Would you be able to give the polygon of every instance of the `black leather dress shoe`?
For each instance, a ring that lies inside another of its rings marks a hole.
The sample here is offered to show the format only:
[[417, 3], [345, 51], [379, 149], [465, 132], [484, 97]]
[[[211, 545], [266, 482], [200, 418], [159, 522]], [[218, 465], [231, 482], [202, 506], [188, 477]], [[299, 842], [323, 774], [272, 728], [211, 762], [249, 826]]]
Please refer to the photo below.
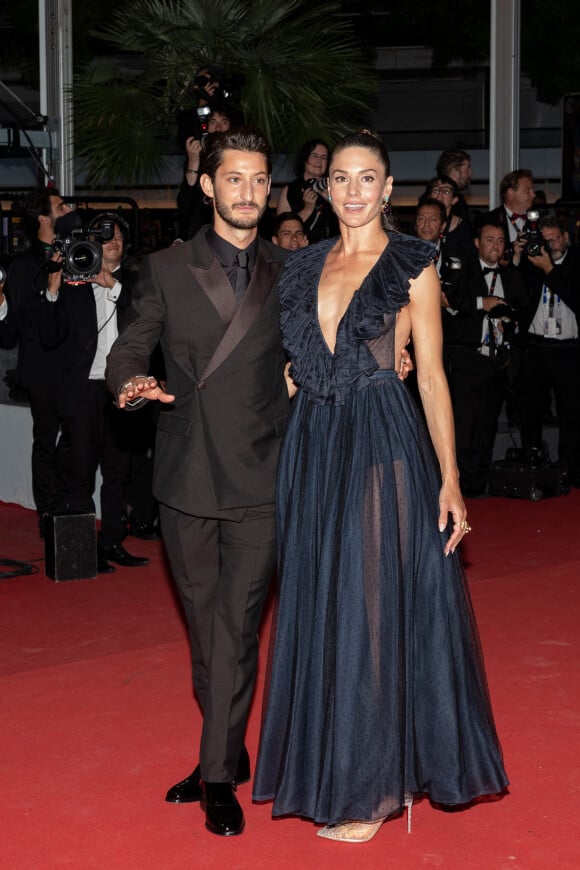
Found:
[[[176, 803], [187, 803], [200, 801], [202, 798], [200, 767], [198, 764], [192, 774], [169, 789], [165, 798], [165, 802]], [[235, 786], [249, 781], [251, 775], [250, 770], [250, 761], [247, 749], [243, 747], [234, 782]]]
[[245, 823], [243, 811], [234, 793], [235, 786], [230, 783], [207, 783], [203, 782], [202, 789], [201, 809], [205, 810], [206, 818], [205, 826], [211, 832], [220, 836], [234, 836], [242, 833]]
[[99, 552], [97, 555], [97, 572], [101, 574], [106, 573], [112, 573], [116, 570]]
[[135, 519], [131, 516], [128, 521], [127, 526], [128, 535], [144, 540], [156, 540], [162, 537], [159, 526], [156, 521], [142, 521]]
[[138, 557], [131, 555], [120, 543], [107, 547], [98, 547], [98, 558], [107, 561], [111, 561], [126, 567], [141, 567], [149, 564], [149, 559], [145, 557]]

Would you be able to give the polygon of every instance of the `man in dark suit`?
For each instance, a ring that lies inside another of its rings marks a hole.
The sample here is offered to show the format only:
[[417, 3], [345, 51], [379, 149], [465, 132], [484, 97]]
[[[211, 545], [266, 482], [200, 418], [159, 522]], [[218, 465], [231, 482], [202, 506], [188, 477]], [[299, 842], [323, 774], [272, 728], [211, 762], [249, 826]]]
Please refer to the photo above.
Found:
[[[535, 193], [533, 175], [528, 169], [518, 169], [504, 175], [500, 183], [500, 196], [502, 204], [490, 212], [493, 220], [499, 222], [504, 230], [506, 238], [505, 250], [503, 260], [511, 260], [515, 245], [525, 230], [527, 222], [527, 213], [534, 203]], [[518, 265], [521, 252], [521, 248], [516, 254], [514, 265]]]
[[444, 313], [444, 351], [454, 412], [457, 456], [464, 495], [474, 497], [485, 493], [489, 468], [510, 365], [510, 355], [513, 351], [514, 320], [525, 299], [524, 285], [515, 266], [499, 266], [505, 247], [504, 228], [488, 216], [482, 219], [475, 242], [479, 257], [467, 263], [461, 285], [456, 288], [457, 294], [453, 309], [447, 308]]
[[48, 303], [46, 293], [60, 283], [60, 274], [50, 274], [45, 265], [54, 254], [52, 243], [55, 238], [55, 221], [72, 211], [55, 188], [39, 188], [28, 195], [23, 202], [25, 229], [31, 246], [10, 263], [5, 289], [7, 298], [0, 307], [0, 345], [4, 347], [18, 346], [17, 368], [14, 375], [16, 387], [22, 389], [29, 400], [33, 422], [33, 439], [31, 463], [33, 495], [39, 518], [39, 529], [43, 535], [44, 514], [54, 511], [63, 491], [63, 479], [59, 471], [61, 464], [58, 446], [60, 429], [60, 391], [66, 356], [63, 348], [46, 349], [40, 340], [40, 324]]
[[[125, 512], [125, 491], [130, 471], [130, 446], [125, 418], [111, 400], [104, 378], [106, 357], [115, 339], [125, 326], [129, 315], [133, 274], [122, 265], [129, 230], [121, 217], [110, 214], [114, 224], [114, 236], [102, 244], [102, 262], [100, 272], [90, 280], [78, 282], [58, 271], [58, 280], [49, 289], [48, 296], [52, 301], [44, 305], [41, 332], [42, 345], [63, 353], [65, 358], [59, 394], [59, 411], [69, 453], [66, 472], [66, 490], [61, 509], [78, 512], [95, 512], [93, 496], [97, 468], [101, 467], [102, 483], [100, 494], [101, 526], [98, 539], [97, 564], [99, 573], [109, 573], [115, 570], [110, 561], [126, 567], [140, 567], [148, 564], [149, 559], [129, 554], [122, 544], [126, 531], [123, 519]], [[96, 230], [100, 224], [97, 219], [91, 224]]]
[[[203, 227], [193, 240], [152, 255], [143, 262], [134, 319], [116, 342], [108, 358], [107, 381], [121, 408], [152, 398], [165, 403], [158, 425], [153, 492], [160, 503], [161, 527], [189, 628], [195, 690], [203, 715], [200, 762], [191, 775], [168, 791], [167, 800], [176, 803], [202, 800], [208, 830], [223, 837], [243, 832], [244, 814], [235, 796], [235, 786], [251, 777], [244, 738], [256, 673], [259, 622], [275, 562], [274, 488], [278, 454], [289, 411], [276, 285], [287, 252], [257, 236], [257, 225], [268, 204], [271, 162], [269, 143], [258, 132], [239, 130], [209, 135], [205, 143], [200, 182], [205, 196], [213, 200], [213, 227]], [[159, 340], [164, 354], [169, 393], [164, 393], [155, 380], [146, 376], [150, 354]]]
[[452, 214], [456, 215], [469, 223], [469, 210], [465, 198], [465, 192], [468, 190], [472, 174], [470, 154], [461, 149], [449, 149], [441, 152], [436, 165], [436, 176], [441, 177], [449, 177], [458, 187], [458, 197], [452, 208]]
[[568, 465], [571, 483], [580, 486], [580, 346], [578, 332], [578, 319], [580, 315], [580, 258], [575, 250], [569, 247], [569, 237], [564, 224], [557, 217], [547, 216], [540, 221], [540, 230], [543, 241], [539, 255], [522, 258], [521, 270], [526, 280], [528, 295], [521, 326], [523, 345], [520, 392], [520, 413], [522, 444], [525, 450], [541, 448], [543, 423], [554, 391], [559, 432], [558, 458]]

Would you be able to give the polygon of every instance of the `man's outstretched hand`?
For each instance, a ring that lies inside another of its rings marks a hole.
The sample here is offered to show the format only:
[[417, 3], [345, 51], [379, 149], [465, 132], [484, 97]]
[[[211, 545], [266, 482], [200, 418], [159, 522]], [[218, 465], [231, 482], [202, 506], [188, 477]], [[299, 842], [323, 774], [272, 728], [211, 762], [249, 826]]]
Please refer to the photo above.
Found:
[[119, 408], [123, 408], [128, 404], [133, 404], [141, 400], [155, 400], [165, 403], [171, 403], [175, 401], [175, 396], [170, 394], [166, 393], [162, 385], [153, 377], [135, 376], [123, 385], [118, 394], [117, 403]]

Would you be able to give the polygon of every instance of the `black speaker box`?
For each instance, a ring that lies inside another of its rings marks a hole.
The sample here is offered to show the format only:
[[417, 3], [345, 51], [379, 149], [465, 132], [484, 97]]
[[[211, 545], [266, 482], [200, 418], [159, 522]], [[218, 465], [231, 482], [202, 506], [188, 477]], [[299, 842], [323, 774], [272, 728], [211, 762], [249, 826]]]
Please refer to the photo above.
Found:
[[64, 581], [93, 578], [97, 576], [96, 517], [94, 513], [64, 513], [62, 514], [46, 514], [44, 518], [45, 568], [47, 576], [56, 581]]

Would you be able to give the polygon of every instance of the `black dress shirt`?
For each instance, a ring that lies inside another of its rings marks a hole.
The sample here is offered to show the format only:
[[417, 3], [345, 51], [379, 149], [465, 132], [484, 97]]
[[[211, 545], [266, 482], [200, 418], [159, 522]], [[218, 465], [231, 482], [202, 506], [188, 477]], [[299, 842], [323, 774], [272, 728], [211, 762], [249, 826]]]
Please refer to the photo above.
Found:
[[207, 234], [207, 240], [229, 280], [233, 290], [235, 291], [238, 266], [237, 263], [237, 255], [242, 250], [248, 253], [248, 269], [251, 276], [255, 267], [258, 251], [258, 236], [246, 249], [240, 249], [233, 245], [217, 234], [213, 228], [210, 228]]

